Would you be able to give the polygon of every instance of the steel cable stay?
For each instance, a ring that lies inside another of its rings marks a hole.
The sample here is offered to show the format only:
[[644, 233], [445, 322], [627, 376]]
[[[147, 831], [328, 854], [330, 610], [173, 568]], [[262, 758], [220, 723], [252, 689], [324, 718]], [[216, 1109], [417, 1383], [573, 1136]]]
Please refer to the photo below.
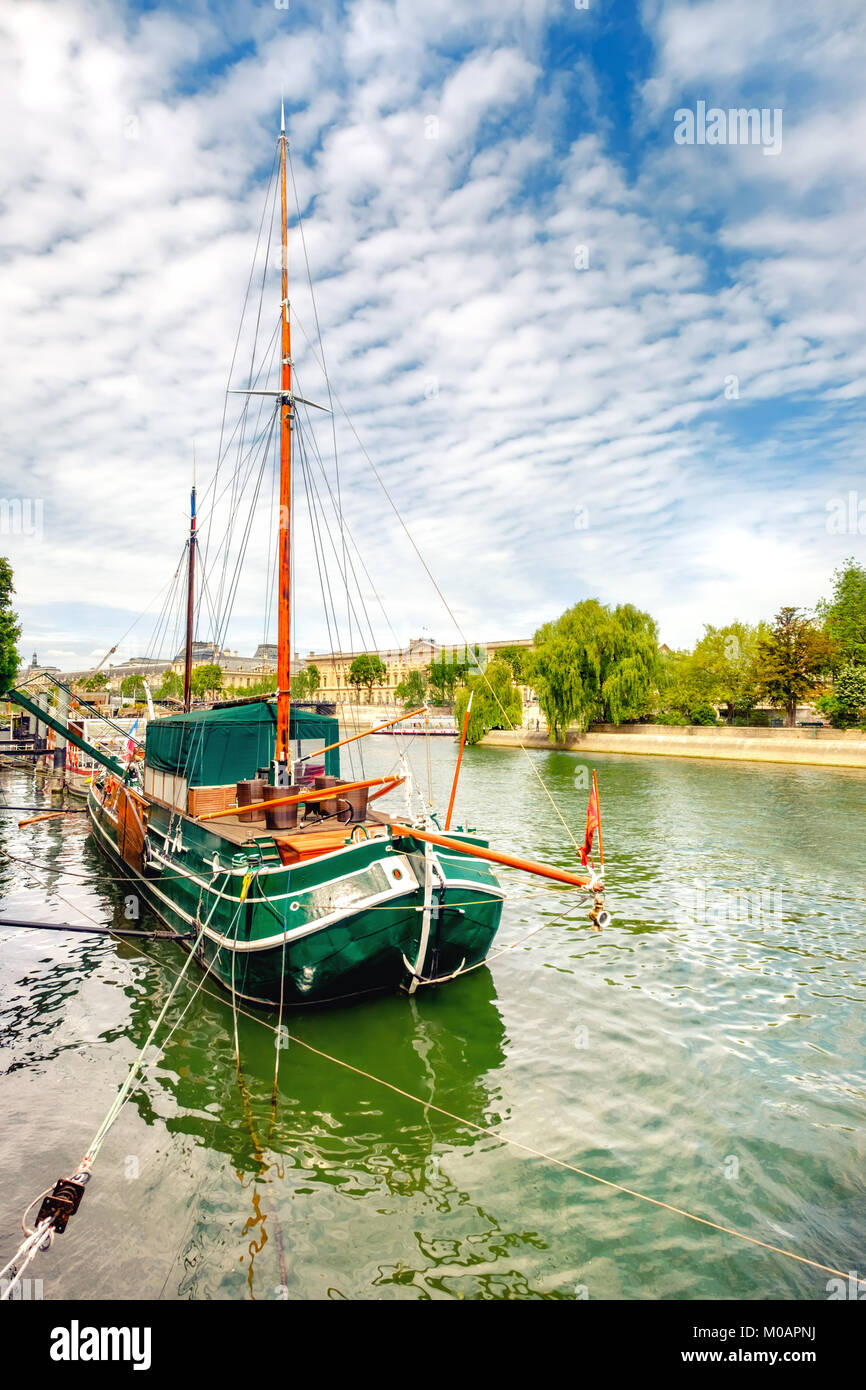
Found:
[[277, 421], [277, 415], [275, 410], [271, 416], [269, 428], [264, 440], [254, 487], [239, 543], [233, 571], [222, 612], [218, 616], [219, 624], [214, 634], [214, 642], [217, 650], [221, 649], [227, 635], [248, 546], [259, 496], [267, 465], [269, 449]]
[[[262, 277], [254, 331], [252, 336], [251, 355], [247, 387], [251, 389], [258, 380], [267, 362], [268, 366], [265, 379], [269, 379], [273, 369], [273, 355], [269, 356], [270, 343], [276, 344], [276, 325], [271, 339], [264, 349], [258, 371], [255, 370], [255, 360], [262, 309], [264, 290], [268, 267], [273, 224], [273, 212], [276, 196], [276, 181], [275, 183], [267, 246], [262, 272]], [[238, 499], [241, 493], [237, 470], [233, 475], [233, 484], [229, 515], [229, 526], [234, 516]], [[238, 437], [238, 459], [242, 451], [244, 434], [251, 396], [247, 394], [241, 413], [241, 431]], [[220, 603], [225, 580], [228, 549], [227, 545], [223, 553], [223, 571], [219, 591]], [[263, 396], [259, 403], [257, 419], [255, 429], [257, 429], [266, 405], [267, 398]], [[226, 392], [233, 390], [229, 385]]]
[[[278, 147], [276, 147], [265, 192], [257, 237], [242, 305], [236, 338], [230, 362], [224, 398], [216, 465], [212, 482], [205, 488], [201, 499], [204, 504], [211, 486], [216, 491], [223, 454], [223, 445], [226, 416], [228, 408], [228, 393], [239, 348], [249, 294], [253, 279], [258, 252], [272, 184], [274, 188], [274, 198], [276, 194], [276, 174], [278, 158]], [[203, 563], [206, 563], [209, 543], [208, 536], [204, 536]]]
[[[314, 538], [313, 547], [329, 644], [332, 652], [340, 651], [339, 627], [326, 563], [320, 544], [316, 543], [318, 519], [313, 507], [307, 458], [299, 433], [298, 437], [299, 443], [297, 453], [305, 486], [304, 493], [307, 504], [310, 530]], [[354, 777], [354, 747], [349, 749], [349, 763]]]
[[[354, 565], [344, 546], [342, 563], [329, 528], [327, 532], [334, 555], [337, 571], [347, 594], [347, 605], [354, 614], [360, 635], [368, 638], [373, 649], [378, 646], [370, 619], [363, 602], [363, 594]], [[306, 435], [298, 431], [298, 451], [305, 471], [304, 475], [307, 487], [316, 504], [314, 519], [317, 535], [321, 538], [321, 526], [325, 513], [318, 487], [313, 476], [306, 449]], [[350, 568], [352, 580], [368, 630], [366, 635], [362, 632], [364, 626], [355, 608], [350, 589], [349, 574]], [[337, 510], [329, 486], [329, 499], [334, 508], [338, 527], [343, 533], [345, 526], [341, 512]], [[316, 448], [317, 459], [326, 482], [327, 478], [322, 467], [321, 458]], [[350, 632], [350, 651], [352, 638]], [[315, 449], [315, 439], [313, 434], [313, 441]]]
[[[314, 539], [314, 550], [326, 616], [329, 605], [333, 620], [333, 626], [337, 639], [337, 646], [331, 634], [331, 624], [328, 620], [328, 633], [332, 651], [343, 650], [339, 632], [340, 626], [333, 597], [322, 538], [322, 521], [323, 513], [317, 487], [313, 478], [306, 450], [299, 432], [298, 455], [304, 480], [311, 528]], [[354, 609], [347, 576], [340, 571], [340, 558], [329, 529], [328, 534], [338, 571], [344, 584], [349, 606]], [[356, 708], [352, 716], [352, 727], [356, 734], [360, 728], [359, 714]], [[363, 748], [358, 748], [358, 753], [362, 774], [364, 770]], [[354, 745], [349, 751], [350, 766], [354, 769]], [[375, 650], [376, 645], [372, 627], [370, 627], [371, 644]], [[359, 597], [362, 613], [365, 611], [359, 589]], [[326, 599], [323, 571], [328, 594]], [[351, 649], [351, 633], [349, 639], [349, 649]]]
[[[470, 651], [470, 643], [403, 517], [380, 472], [366, 448], [346, 407], [335, 387], [329, 386], [330, 391], [399, 524], [434, 588], [464, 646], [466, 653]], [[549, 801], [554, 812], [575, 849], [579, 852], [580, 845], [524, 744], [520, 742], [518, 746]], [[514, 726], [484, 670], [479, 668], [479, 673], [488, 688], [507, 723], [507, 727], [513, 730]], [[295, 321], [315, 358], [316, 350], [296, 313]], [[317, 357], [317, 363], [327, 378], [327, 370], [323, 361]]]
[[[321, 363], [323, 367], [330, 414], [337, 500], [336, 510], [343, 552], [343, 574], [347, 574], [346, 531], [344, 524], [340, 464], [330, 379], [327, 371], [324, 344], [318, 312], [317, 299], [314, 288], [301, 208], [296, 183], [290, 143], [286, 141], [287, 162], [293, 190], [299, 230], [312, 308], [318, 337]], [[349, 608], [349, 592], [347, 583], [346, 588], [349, 635], [349, 651], [353, 650], [354, 645], [352, 636], [351, 615]], [[363, 769], [363, 750], [359, 750], [360, 761]], [[357, 712], [354, 717], [357, 732], [359, 717]], [[306, 414], [309, 418], [309, 409], [305, 406]], [[326, 476], [323, 464], [322, 471]]]
[[[229, 508], [229, 518], [216, 562], [221, 561], [221, 571], [214, 607], [211, 616], [214, 642], [218, 647], [230, 619], [241, 565], [245, 557], [246, 547], [255, 513], [258, 496], [277, 420], [277, 412], [269, 407], [267, 424], [255, 438], [243, 460], [239, 460], [234, 476], [237, 486], [233, 490]], [[248, 506], [231, 580], [227, 578], [232, 546], [241, 513], [240, 500], [247, 492], [250, 480], [255, 476], [257, 469], [258, 473], [255, 490]], [[241, 470], [245, 463], [246, 471], [242, 477]], [[228, 582], [228, 597], [225, 589]]]

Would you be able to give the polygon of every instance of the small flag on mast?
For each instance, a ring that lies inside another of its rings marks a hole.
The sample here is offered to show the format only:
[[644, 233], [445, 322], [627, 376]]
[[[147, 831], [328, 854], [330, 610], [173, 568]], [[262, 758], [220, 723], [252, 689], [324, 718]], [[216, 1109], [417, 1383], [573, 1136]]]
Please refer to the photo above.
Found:
[[581, 850], [581, 862], [585, 867], [592, 851], [595, 832], [598, 830], [600, 856], [602, 853], [601, 844], [600, 808], [596, 773], [593, 769], [592, 783], [587, 810], [584, 845]]
[[135, 732], [138, 726], [138, 719], [136, 718], [128, 733], [127, 746], [127, 759], [133, 759], [135, 752]]

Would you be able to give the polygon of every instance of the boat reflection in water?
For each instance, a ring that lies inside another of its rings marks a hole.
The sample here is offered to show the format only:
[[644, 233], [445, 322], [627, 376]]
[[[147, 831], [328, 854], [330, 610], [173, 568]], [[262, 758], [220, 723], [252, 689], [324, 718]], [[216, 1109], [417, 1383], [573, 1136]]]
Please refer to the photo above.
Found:
[[[485, 967], [460, 982], [458, 989], [426, 995], [422, 1001], [387, 999], [354, 1008], [350, 1031], [341, 1010], [288, 1019], [274, 1095], [275, 1031], [273, 1015], [238, 1016], [240, 1070], [235, 1061], [231, 1002], [200, 992], [134, 1102], [146, 1123], [194, 1140], [200, 1174], [197, 1191], [177, 1195], [185, 1214], [177, 1229], [183, 1232], [163, 1297], [358, 1298], [450, 1296], [539, 1297], [520, 1272], [501, 1263], [518, 1247], [540, 1245], [536, 1233], [504, 1232], [494, 1214], [478, 1203], [486, 1187], [474, 1164], [501, 1147], [449, 1115], [494, 1128], [508, 1119], [498, 1080], [505, 1061], [504, 1029], [491, 975]], [[141, 1047], [171, 981], [156, 970], [149, 990], [130, 989], [130, 1039]], [[306, 1049], [300, 1042], [352, 1064], [354, 1072]], [[409, 1094], [400, 1095], [360, 1073], [379, 1078]], [[442, 1107], [447, 1116], [418, 1104], [409, 1095]], [[395, 1221], [404, 1238], [395, 1240]]]

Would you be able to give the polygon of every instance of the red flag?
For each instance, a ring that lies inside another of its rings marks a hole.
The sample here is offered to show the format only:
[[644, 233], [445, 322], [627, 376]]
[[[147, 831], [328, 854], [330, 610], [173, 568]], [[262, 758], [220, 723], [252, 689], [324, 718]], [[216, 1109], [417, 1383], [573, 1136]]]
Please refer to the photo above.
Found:
[[596, 775], [593, 771], [593, 781], [588, 803], [586, 822], [584, 846], [581, 850], [581, 862], [585, 867], [592, 850], [595, 831], [599, 829], [599, 841], [601, 845], [600, 822], [600, 811]]

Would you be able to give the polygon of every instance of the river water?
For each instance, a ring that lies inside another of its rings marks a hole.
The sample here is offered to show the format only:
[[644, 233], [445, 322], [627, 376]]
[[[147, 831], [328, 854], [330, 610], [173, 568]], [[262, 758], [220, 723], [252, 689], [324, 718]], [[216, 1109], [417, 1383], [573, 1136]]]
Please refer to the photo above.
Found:
[[[834, 1268], [866, 1275], [866, 907], [866, 774], [855, 771], [598, 755], [611, 927], [597, 935], [565, 888], [503, 870], [504, 919], [491, 965], [441, 989], [288, 1019], [293, 1040], [281, 1053], [276, 1107], [271, 1102], [276, 1052], [272, 1018], [239, 1017], [240, 1075], [235, 1062], [231, 1000], [193, 991], [201, 976], [193, 964], [168, 1020], [188, 1009], [106, 1140], [83, 1205], [64, 1236], [31, 1269], [47, 1298], [381, 1299], [458, 1298], [827, 1299], [827, 1274], [581, 1176], [470, 1127], [483, 1125], [594, 1175]], [[25, 1204], [74, 1166], [100, 1123], [186, 957], [174, 943], [131, 943], [0, 926], [0, 1256], [12, 1254]], [[546, 792], [581, 839], [589, 771], [574, 754], [474, 747], [465, 754], [455, 822], [478, 826], [501, 848], [573, 868], [576, 856]], [[0, 809], [0, 917], [148, 926], [124, 920], [125, 884], [112, 880], [79, 815], [18, 830], [19, 811]], [[5, 806], [42, 804], [41, 776], [7, 769], [0, 776]], [[457, 750], [451, 740], [430, 740], [430, 769], [436, 802], [445, 805]], [[393, 765], [395, 739], [366, 740], [363, 771], [373, 776]], [[412, 760], [425, 787], [427, 754], [416, 744]]]

